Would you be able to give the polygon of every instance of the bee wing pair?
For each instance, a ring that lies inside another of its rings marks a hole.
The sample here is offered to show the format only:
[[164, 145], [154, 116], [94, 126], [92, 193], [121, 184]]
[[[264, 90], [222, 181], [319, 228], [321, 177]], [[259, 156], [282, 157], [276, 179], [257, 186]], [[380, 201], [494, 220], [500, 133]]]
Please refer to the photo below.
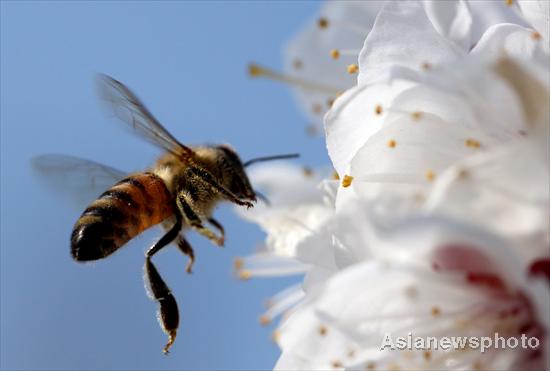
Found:
[[[32, 165], [42, 178], [50, 185], [53, 190], [69, 195], [78, 206], [85, 205], [106, 189], [125, 177], [128, 173], [87, 159], [58, 154], [47, 154], [33, 158]], [[100, 96], [114, 112], [119, 122], [124, 123], [134, 134], [164, 150], [173, 153], [185, 161], [191, 158], [193, 151], [178, 141], [151, 113], [136, 95], [122, 83], [111, 77], [102, 74], [97, 77]]]

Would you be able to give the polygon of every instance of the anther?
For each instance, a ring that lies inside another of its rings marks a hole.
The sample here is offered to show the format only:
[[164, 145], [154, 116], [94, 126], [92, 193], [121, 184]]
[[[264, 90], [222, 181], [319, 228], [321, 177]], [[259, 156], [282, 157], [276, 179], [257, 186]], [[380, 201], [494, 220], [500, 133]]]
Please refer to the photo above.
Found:
[[347, 66], [347, 72], [350, 74], [354, 74], [358, 72], [359, 70], [359, 68], [357, 64], [351, 64]]
[[432, 355], [430, 351], [424, 351], [423, 355], [425, 360], [428, 361], [431, 359], [431, 355]]
[[303, 66], [303, 62], [299, 59], [294, 59], [296, 60], [293, 60], [292, 64], [293, 66], [296, 70], [300, 70]]
[[234, 269], [237, 270], [241, 270], [243, 268], [244, 264], [244, 262], [242, 258], [238, 257], [234, 259]]
[[387, 142], [387, 146], [390, 148], [395, 148], [397, 143], [396, 142], [394, 139], [392, 139]]
[[375, 109], [375, 113], [378, 115], [382, 114], [383, 112], [382, 106], [380, 105], [376, 105]]
[[435, 306], [433, 308], [432, 306], [431, 312], [432, 316], [436, 317], [440, 315], [441, 313], [441, 311], [439, 307]]
[[271, 319], [267, 316], [263, 315], [259, 317], [259, 321], [262, 326], [266, 326], [270, 324], [271, 323]]
[[344, 175], [344, 177], [342, 181], [342, 187], [344, 187], [345, 188], [350, 186], [351, 185], [354, 178], [352, 176], [348, 175]]
[[328, 331], [326, 327], [322, 325], [320, 327], [319, 325], [318, 332], [320, 336], [324, 336], [326, 335]]
[[505, 4], [508, 6], [512, 6], [514, 2], [514, 0], [505, 0]]
[[251, 272], [246, 270], [240, 270], [238, 273], [238, 277], [242, 280], [249, 280], [252, 276]]
[[431, 69], [432, 65], [428, 62], [423, 62], [421, 65], [421, 66], [423, 70], [427, 70]]
[[537, 40], [537, 41], [541, 39], [541, 34], [539, 32], [535, 31], [533, 33], [532, 31], [531, 37], [533, 40]]
[[434, 172], [432, 170], [428, 170], [425, 174], [426, 179], [431, 182], [432, 181], [434, 180], [436, 176]]
[[320, 17], [318, 21], [318, 27], [321, 29], [326, 29], [328, 27], [329, 23], [327, 19], [323, 17]]
[[335, 49], [334, 49], [330, 51], [330, 54], [332, 58], [336, 60], [337, 59], [340, 57], [340, 53], [339, 50]]
[[331, 365], [332, 365], [332, 367], [336, 369], [341, 368], [343, 368], [343, 364], [340, 361], [336, 360], [337, 361], [333, 361]]
[[335, 100], [334, 98], [329, 98], [327, 101], [327, 106], [329, 109], [332, 108], [333, 104], [334, 104]]
[[313, 175], [313, 170], [309, 167], [306, 166], [302, 168], [302, 173], [303, 171], [304, 176], [309, 178], [310, 177]]
[[339, 180], [340, 178], [338, 173], [335, 169], [332, 174], [332, 179], [335, 180]]
[[465, 143], [466, 146], [472, 148], [479, 148], [481, 145], [482, 144], [478, 141], [470, 138], [466, 140]]
[[411, 115], [412, 119], [416, 121], [420, 120], [423, 115], [423, 112], [419, 111], [415, 111], [411, 113]]
[[312, 108], [313, 113], [317, 114], [318, 115], [322, 113], [322, 106], [319, 104], [317, 103], [313, 105]]

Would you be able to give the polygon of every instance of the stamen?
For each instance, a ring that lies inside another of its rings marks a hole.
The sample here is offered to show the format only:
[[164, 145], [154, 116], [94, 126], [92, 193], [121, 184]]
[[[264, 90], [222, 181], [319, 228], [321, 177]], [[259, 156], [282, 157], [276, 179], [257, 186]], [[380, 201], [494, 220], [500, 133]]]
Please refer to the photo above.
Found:
[[271, 340], [277, 344], [279, 343], [280, 339], [280, 332], [279, 330], [275, 330], [272, 334], [271, 338], [273, 339]]
[[389, 140], [387, 144], [389, 148], [395, 148], [397, 143], [396, 142], [394, 139], [390, 139], [392, 140]]
[[348, 175], [344, 175], [344, 177], [342, 181], [342, 187], [346, 188], [350, 186], [351, 185], [354, 178], [352, 176]]
[[336, 60], [337, 59], [340, 57], [340, 52], [336, 49], [332, 49], [334, 50], [331, 50], [330, 54], [332, 58]]
[[432, 68], [432, 65], [428, 62], [424, 62], [421, 64], [421, 68], [424, 70], [428, 70]]
[[291, 275], [304, 273], [307, 269], [306, 265], [296, 260], [289, 258], [277, 256], [268, 253], [262, 252], [244, 258], [240, 258], [234, 263], [237, 277], [243, 280], [247, 280], [258, 277], [274, 277]]
[[321, 325], [320, 327], [319, 325], [318, 332], [320, 336], [325, 336], [327, 334], [328, 330], [326, 327], [326, 326]]
[[540, 33], [536, 31], [534, 31], [533, 33], [532, 31], [531, 37], [533, 40], [537, 40], [537, 41], [541, 39], [542, 37]]
[[359, 70], [359, 68], [357, 64], [351, 64], [347, 66], [347, 72], [350, 74], [354, 74], [358, 72]]
[[297, 70], [300, 70], [303, 66], [303, 62], [299, 59], [294, 59], [292, 63], [294, 68]]
[[327, 105], [329, 109], [332, 108], [333, 104], [334, 104], [335, 100], [334, 98], [329, 98], [327, 101]]
[[375, 108], [375, 113], [378, 115], [382, 114], [383, 112], [382, 106], [378, 104]]
[[365, 368], [368, 370], [374, 370], [376, 366], [377, 365], [373, 362], [369, 362], [367, 363]]
[[505, 4], [508, 6], [512, 6], [514, 2], [514, 0], [505, 0]]
[[439, 307], [435, 306], [433, 308], [432, 306], [431, 312], [432, 316], [436, 317], [440, 315], [441, 313], [441, 311]]
[[244, 270], [240, 270], [238, 273], [238, 277], [242, 280], [248, 280], [252, 277], [252, 273], [250, 271]]
[[432, 355], [430, 351], [424, 351], [423, 355], [425, 360], [428, 361], [431, 359], [431, 355]]
[[248, 67], [248, 72], [251, 77], [264, 77], [276, 81], [278, 81], [299, 87], [309, 90], [317, 91], [326, 93], [332, 95], [338, 93], [339, 89], [335, 87], [329, 86], [287, 75], [259, 65], [252, 63]]
[[323, 109], [322, 111], [322, 106], [319, 104], [317, 103], [313, 105], [312, 108], [313, 113], [318, 115], [322, 113]]
[[264, 315], [263, 315], [259, 317], [259, 321], [262, 326], [266, 326], [270, 324], [272, 319]]
[[332, 179], [334, 180], [338, 180], [340, 179], [339, 175], [335, 169], [332, 174]]

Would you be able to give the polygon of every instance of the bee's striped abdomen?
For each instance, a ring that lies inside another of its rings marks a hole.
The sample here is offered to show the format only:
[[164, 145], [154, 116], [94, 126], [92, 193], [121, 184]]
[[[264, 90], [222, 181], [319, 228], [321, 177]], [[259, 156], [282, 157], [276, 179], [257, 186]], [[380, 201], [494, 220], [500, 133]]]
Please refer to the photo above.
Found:
[[111, 254], [135, 236], [148, 228], [161, 222], [173, 214], [172, 198], [163, 180], [153, 173], [139, 173], [124, 179], [105, 192], [86, 209], [74, 226], [71, 238], [71, 254], [76, 261], [87, 261], [101, 259]]

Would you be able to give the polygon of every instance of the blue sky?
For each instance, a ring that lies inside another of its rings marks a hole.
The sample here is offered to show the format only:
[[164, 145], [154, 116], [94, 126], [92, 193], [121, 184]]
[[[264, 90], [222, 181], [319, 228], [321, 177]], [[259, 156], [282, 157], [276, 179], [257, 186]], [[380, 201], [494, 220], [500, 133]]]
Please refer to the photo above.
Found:
[[0, 367], [7, 369], [271, 369], [279, 351], [270, 339], [272, 328], [264, 328], [257, 324], [264, 300], [296, 279], [237, 281], [231, 276], [233, 258], [251, 253], [264, 238], [258, 228], [238, 219], [227, 204], [215, 214], [227, 230], [226, 248], [220, 250], [193, 232], [188, 235], [198, 257], [192, 277], [184, 273], [186, 259], [174, 248], [164, 250], [155, 257], [156, 265], [173, 291], [180, 307], [181, 325], [177, 340], [168, 358], [160, 352], [166, 340], [155, 319], [156, 305], [145, 296], [142, 279], [143, 253], [159, 234], [158, 229], [148, 231], [109, 259], [89, 265], [76, 264], [69, 256], [69, 234], [82, 210], [71, 206], [66, 196], [54, 194], [42, 184], [29, 166], [32, 156], [54, 152], [80, 156], [129, 171], [141, 169], [151, 163], [159, 151], [116, 126], [97, 102], [93, 78], [98, 71], [114, 76], [132, 88], [173, 134], [185, 143], [231, 143], [244, 158], [299, 151], [303, 157], [297, 162], [317, 167], [328, 162], [322, 137], [313, 139], [305, 133], [306, 122], [295, 105], [287, 87], [266, 81], [249, 79], [246, 73], [247, 62], [256, 61], [280, 69], [284, 44], [320, 6], [314, 2], [1, 2], [1, 177], [0, 260], [1, 296]]

